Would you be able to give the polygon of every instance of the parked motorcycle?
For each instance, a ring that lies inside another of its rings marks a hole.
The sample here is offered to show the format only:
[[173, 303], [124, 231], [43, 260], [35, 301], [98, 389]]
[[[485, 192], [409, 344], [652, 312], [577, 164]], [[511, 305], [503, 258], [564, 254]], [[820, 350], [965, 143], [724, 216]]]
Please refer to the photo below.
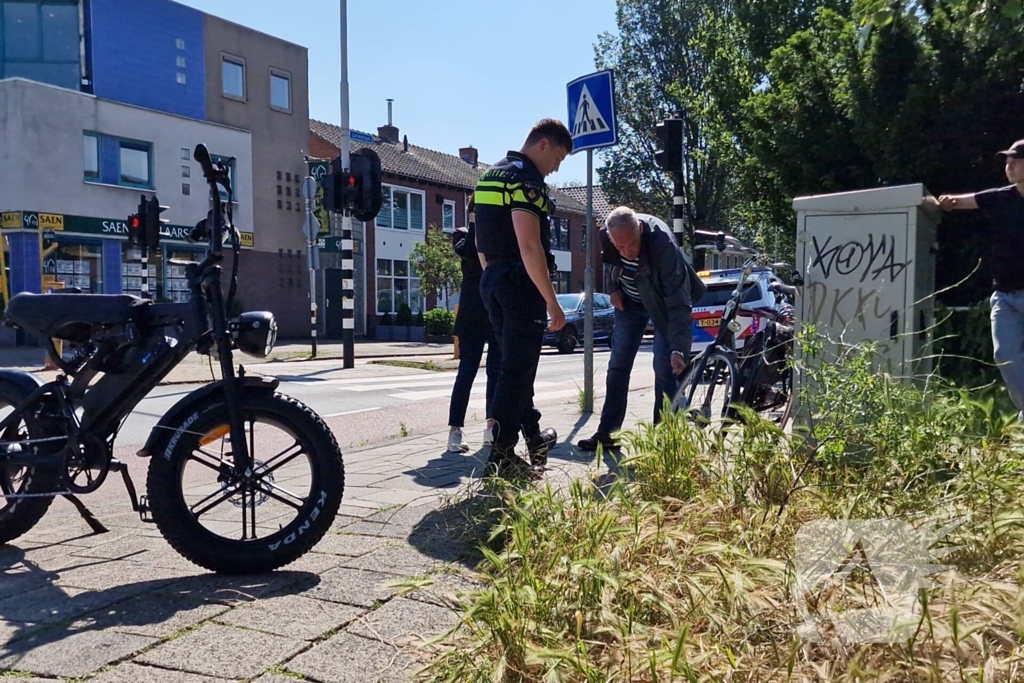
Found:
[[[213, 210], [192, 229], [191, 241], [209, 243], [205, 259], [185, 266], [190, 297], [188, 303], [158, 303], [129, 295], [19, 294], [9, 301], [4, 322], [42, 339], [62, 372], [55, 381], [45, 382], [35, 374], [0, 369], [0, 512], [0, 545], [29, 532], [42, 518], [57, 495], [68, 498], [96, 531], [105, 529], [76, 497], [99, 489], [110, 471], [121, 472], [133, 506], [144, 521], [154, 521], [162, 536], [184, 557], [209, 570], [227, 573], [259, 573], [282, 567], [307, 553], [327, 532], [340, 506], [344, 485], [342, 454], [331, 430], [310, 407], [277, 392], [278, 380], [246, 375], [242, 365], [235, 372], [234, 350], [259, 358], [269, 356], [276, 339], [276, 321], [270, 312], [247, 312], [233, 319], [228, 316], [236, 291], [241, 241], [231, 217], [232, 193], [228, 163], [213, 162], [205, 145], [197, 145], [194, 155], [210, 188]], [[118, 432], [137, 404], [193, 350], [218, 361], [223, 378], [187, 394], [161, 418], [138, 455], [150, 458], [145, 497], [138, 497], [125, 464], [112, 457]], [[147, 252], [159, 244], [159, 206], [143, 197], [139, 220], [132, 220], [132, 238]], [[222, 291], [223, 245], [228, 241], [234, 254], [228, 295]], [[55, 352], [53, 338], [76, 344], [74, 356], [65, 361]]]

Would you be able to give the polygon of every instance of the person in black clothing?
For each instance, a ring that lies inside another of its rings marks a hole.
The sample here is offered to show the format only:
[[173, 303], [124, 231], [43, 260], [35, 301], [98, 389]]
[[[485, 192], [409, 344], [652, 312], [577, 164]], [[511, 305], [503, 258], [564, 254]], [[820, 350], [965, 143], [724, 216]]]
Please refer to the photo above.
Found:
[[[571, 135], [562, 122], [547, 118], [534, 126], [520, 151], [511, 151], [481, 176], [475, 192], [477, 246], [486, 268], [481, 280], [481, 294], [488, 311], [502, 355], [502, 362], [492, 405], [495, 432], [488, 464], [488, 473], [536, 478], [546, 463], [547, 453], [557, 436], [553, 430], [540, 430], [540, 414], [533, 405], [534, 384], [545, 328], [557, 331], [565, 325], [565, 316], [550, 280], [554, 259], [551, 252], [549, 215], [552, 208], [544, 178], [557, 170], [574, 145]], [[527, 436], [527, 446], [531, 462], [529, 466], [514, 453], [520, 428]]]
[[995, 361], [998, 365], [1011, 398], [1024, 421], [1024, 271], [1020, 260], [1024, 250], [1024, 140], [1018, 140], [1008, 149], [997, 153], [1005, 159], [1005, 173], [1010, 185], [974, 193], [940, 196], [936, 203], [943, 211], [979, 209], [989, 221], [992, 229], [988, 256], [983, 261], [993, 279], [990, 319]]
[[[475, 227], [471, 218], [468, 226], [455, 229], [451, 238], [455, 253], [459, 256], [462, 275], [459, 303], [453, 333], [459, 340], [459, 366], [450, 401], [448, 452], [466, 452], [470, 448], [464, 443], [463, 428], [472, 386], [477, 374], [486, 343], [488, 350], [486, 364], [487, 381], [485, 402], [488, 425], [484, 439], [486, 445], [492, 437], [490, 419], [493, 396], [502, 356], [496, 347], [492, 327], [480, 293], [480, 283], [483, 270], [475, 244]], [[474, 211], [474, 200], [471, 194], [467, 208], [467, 214], [472, 215]]]

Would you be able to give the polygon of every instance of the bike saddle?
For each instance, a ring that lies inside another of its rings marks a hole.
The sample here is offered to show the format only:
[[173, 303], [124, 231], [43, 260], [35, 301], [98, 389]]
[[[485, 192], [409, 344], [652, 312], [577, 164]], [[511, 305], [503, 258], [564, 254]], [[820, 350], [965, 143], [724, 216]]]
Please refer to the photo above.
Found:
[[61, 294], [43, 294], [21, 293], [11, 298], [5, 312], [6, 320], [16, 326], [36, 335], [46, 338], [55, 338], [78, 342], [89, 341], [93, 328], [120, 325], [130, 322], [146, 301], [137, 297], [126, 295]]

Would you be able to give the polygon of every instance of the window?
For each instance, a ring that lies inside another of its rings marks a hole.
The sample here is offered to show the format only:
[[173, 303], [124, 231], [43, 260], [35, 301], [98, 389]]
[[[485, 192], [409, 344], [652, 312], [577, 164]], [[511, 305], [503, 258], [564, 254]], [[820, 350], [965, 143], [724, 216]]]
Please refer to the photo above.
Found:
[[179, 84], [186, 84], [187, 80], [186, 78], [186, 74], [179, 71], [176, 75], [176, 82]]
[[551, 248], [561, 250], [570, 250], [570, 223], [568, 218], [551, 217]]
[[83, 137], [84, 147], [84, 178], [90, 180], [100, 180], [99, 152], [99, 138], [95, 135], [86, 133]]
[[286, 204], [287, 210], [292, 210], [292, 205], [291, 201], [287, 201]]
[[119, 184], [150, 188], [150, 159], [151, 145], [144, 143], [121, 141], [119, 159]]
[[185, 178], [189, 178], [190, 176], [190, 167], [186, 165], [182, 165], [181, 168], [181, 177]]
[[176, 46], [176, 49], [181, 50], [185, 50], [185, 43], [184, 39], [181, 38], [177, 38], [175, 42]]
[[277, 199], [277, 208], [279, 209], [283, 209], [283, 201], [279, 199], [278, 201]]
[[413, 313], [420, 311], [422, 306], [419, 288], [419, 281], [410, 262], [401, 260], [377, 259], [377, 314], [383, 314], [387, 313], [396, 314], [404, 303], [408, 305]]
[[180, 55], [176, 57], [176, 66], [183, 69], [186, 68], [186, 57]]
[[241, 99], [245, 99], [245, 85], [244, 60], [237, 58], [222, 57], [222, 91], [225, 96]]
[[423, 194], [386, 186], [382, 189], [382, 209], [376, 220], [377, 227], [405, 230], [412, 230], [420, 232], [424, 230]]
[[186, 196], [190, 196], [190, 184], [186, 183], [182, 183], [182, 194]]
[[281, 171], [277, 171], [276, 173], [278, 182], [279, 181], [282, 180], [282, 173]]
[[187, 148], [181, 148], [181, 159], [184, 160], [190, 160], [191, 154], [190, 155], [190, 150]]
[[289, 172], [287, 172], [286, 175], [286, 180], [289, 182], [291, 182], [292, 178], [292, 174]]
[[48, 2], [0, 2], [0, 79], [20, 77], [77, 90], [80, 86], [79, 18], [77, 3], [66, 0], [52, 0]]
[[456, 220], [455, 215], [456, 209], [454, 201], [444, 200], [442, 208], [442, 229], [447, 232], [452, 232], [455, 228], [455, 224]]
[[570, 289], [569, 287], [570, 283], [571, 273], [566, 271], [558, 271], [552, 278], [552, 283], [556, 292], [557, 293], [562, 294], [569, 293]]
[[290, 96], [290, 75], [286, 72], [272, 69], [270, 78], [271, 94], [271, 108], [287, 111], [291, 111]]

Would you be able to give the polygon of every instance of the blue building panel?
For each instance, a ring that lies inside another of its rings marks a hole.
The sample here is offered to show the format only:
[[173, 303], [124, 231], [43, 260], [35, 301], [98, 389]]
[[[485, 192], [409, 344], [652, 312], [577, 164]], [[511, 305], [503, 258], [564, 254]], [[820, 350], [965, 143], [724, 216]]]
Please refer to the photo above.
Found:
[[206, 94], [204, 38], [204, 16], [202, 12], [167, 0], [90, 0], [89, 21], [93, 91], [97, 97], [201, 120], [206, 119]]
[[120, 149], [118, 139], [100, 135], [99, 140], [100, 166], [100, 178], [101, 182], [109, 184], [119, 184], [119, 178]]
[[106, 240], [102, 241], [103, 294], [122, 294], [122, 242], [115, 240]]
[[41, 268], [40, 241], [39, 234], [34, 232], [9, 233], [8, 238], [10, 249], [10, 292], [12, 296], [22, 292], [28, 292], [39, 293], [41, 286]]

